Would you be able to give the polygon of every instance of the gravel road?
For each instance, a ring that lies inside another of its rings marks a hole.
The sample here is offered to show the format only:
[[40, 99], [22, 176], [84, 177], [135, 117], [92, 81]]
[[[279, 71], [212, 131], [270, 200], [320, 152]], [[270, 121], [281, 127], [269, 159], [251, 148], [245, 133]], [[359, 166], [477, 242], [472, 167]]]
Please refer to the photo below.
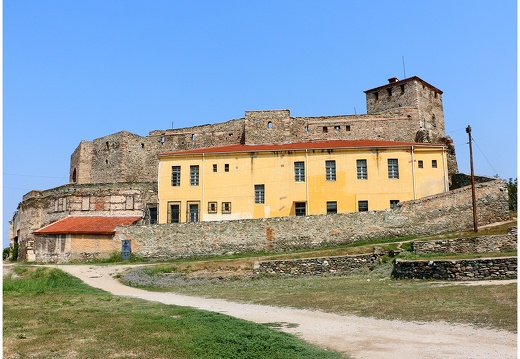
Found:
[[89, 285], [102, 289], [116, 295], [196, 308], [216, 312], [259, 323], [287, 323], [280, 329], [285, 332], [294, 334], [307, 341], [323, 347], [348, 354], [355, 358], [487, 358], [517, 358], [517, 335], [506, 331], [477, 328], [467, 325], [453, 325], [442, 322], [406, 322], [337, 315], [323, 312], [238, 303], [217, 299], [200, 298], [170, 293], [151, 292], [122, 285], [112, 276], [136, 265], [107, 266], [77, 265], [56, 265], [54, 266], [79, 278]]

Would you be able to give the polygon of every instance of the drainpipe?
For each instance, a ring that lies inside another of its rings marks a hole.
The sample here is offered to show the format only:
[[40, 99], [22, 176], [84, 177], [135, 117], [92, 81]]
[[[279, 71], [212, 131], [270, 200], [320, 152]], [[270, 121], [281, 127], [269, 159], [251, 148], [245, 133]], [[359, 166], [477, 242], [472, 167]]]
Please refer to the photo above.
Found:
[[[157, 223], [162, 223], [160, 222], [160, 218], [161, 210], [160, 212], [161, 202], [161, 193], [159, 189], [161, 188], [160, 183], [161, 175], [160, 177], [162, 164], [160, 160], [159, 159], [158, 168], [158, 174], [157, 179], [158, 177], [158, 184], [157, 189], [158, 187], [158, 194], [157, 192], [158, 198]], [[145, 209], [146, 211], [146, 207], [145, 205]], [[144, 216], [143, 217], [144, 219]]]
[[415, 172], [414, 167], [415, 169], [414, 162], [414, 146], [411, 146], [411, 158], [412, 174], [413, 192], [413, 198], [414, 200], [417, 199], [416, 196], [416, 183]]
[[309, 169], [308, 164], [308, 149], [306, 149], [305, 152], [305, 178], [306, 194], [307, 212], [306, 210], [307, 215], [309, 215], [310, 207], [308, 192], [308, 185], [309, 187], [308, 180], [308, 173]]
[[447, 161], [446, 158], [445, 148], [443, 145], [442, 152], [443, 169], [444, 177], [444, 192], [448, 192], [447, 174], [446, 161]]
[[202, 188], [200, 212], [200, 216], [201, 222], [204, 220], [203, 218], [204, 200], [204, 180], [205, 162], [205, 155], [203, 152], [202, 157], [201, 182]]

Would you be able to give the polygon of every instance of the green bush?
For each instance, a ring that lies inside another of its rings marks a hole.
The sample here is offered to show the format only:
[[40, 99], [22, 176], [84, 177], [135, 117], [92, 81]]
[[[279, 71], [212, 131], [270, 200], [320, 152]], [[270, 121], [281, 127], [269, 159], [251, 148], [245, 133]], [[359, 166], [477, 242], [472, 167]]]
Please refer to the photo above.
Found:
[[11, 253], [11, 248], [9, 247], [3, 249], [3, 260], [7, 260], [10, 257]]
[[18, 257], [18, 252], [19, 246], [18, 242], [15, 242], [14, 245], [12, 252], [11, 261], [17, 261]]

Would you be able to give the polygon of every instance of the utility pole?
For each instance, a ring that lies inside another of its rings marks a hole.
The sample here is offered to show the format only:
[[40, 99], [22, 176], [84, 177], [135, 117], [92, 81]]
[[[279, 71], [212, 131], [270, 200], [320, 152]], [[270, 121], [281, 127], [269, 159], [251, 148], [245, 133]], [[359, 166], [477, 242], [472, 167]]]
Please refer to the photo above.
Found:
[[468, 132], [469, 140], [470, 161], [471, 177], [472, 201], [473, 213], [474, 232], [478, 232], [477, 216], [476, 207], [476, 198], [475, 189], [474, 172], [473, 163], [472, 148], [471, 127], [468, 125], [466, 129], [467, 134]]

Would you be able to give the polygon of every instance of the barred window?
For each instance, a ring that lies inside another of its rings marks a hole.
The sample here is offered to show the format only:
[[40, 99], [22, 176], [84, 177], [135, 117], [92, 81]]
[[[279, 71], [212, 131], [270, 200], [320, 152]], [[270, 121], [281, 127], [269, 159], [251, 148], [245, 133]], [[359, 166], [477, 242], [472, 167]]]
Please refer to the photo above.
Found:
[[194, 165], [190, 166], [190, 185], [193, 186], [198, 186], [199, 184], [199, 166], [197, 165]]
[[294, 162], [294, 171], [295, 181], [298, 182], [304, 182], [305, 180], [305, 173], [304, 162]]
[[423, 168], [423, 160], [418, 160], [418, 168]]
[[263, 204], [265, 200], [265, 186], [262, 184], [258, 185], [256, 185], [254, 186], [255, 190], [255, 203], [259, 204]]
[[217, 202], [208, 202], [208, 213], [217, 213]]
[[304, 202], [299, 202], [295, 203], [295, 215], [298, 216], [305, 216], [306, 214], [306, 203]]
[[172, 166], [172, 170], [171, 185], [174, 186], [180, 186], [181, 168], [181, 166]]
[[437, 160], [432, 160], [432, 168], [437, 168]]
[[326, 161], [325, 165], [326, 169], [326, 180], [331, 181], [335, 181], [336, 179], [336, 162], [333, 160], [328, 160], [330, 161]]
[[367, 168], [367, 160], [365, 159], [361, 159], [356, 161], [357, 163], [357, 179], [368, 179]]
[[368, 201], [358, 201], [358, 211], [360, 212], [364, 211], [368, 211]]
[[336, 214], [337, 212], [337, 202], [335, 201], [329, 201], [326, 203], [327, 209], [327, 214]]
[[388, 178], [394, 179], [398, 179], [399, 177], [398, 163], [398, 159], [388, 159]]
[[231, 202], [222, 202], [222, 213], [231, 213]]

